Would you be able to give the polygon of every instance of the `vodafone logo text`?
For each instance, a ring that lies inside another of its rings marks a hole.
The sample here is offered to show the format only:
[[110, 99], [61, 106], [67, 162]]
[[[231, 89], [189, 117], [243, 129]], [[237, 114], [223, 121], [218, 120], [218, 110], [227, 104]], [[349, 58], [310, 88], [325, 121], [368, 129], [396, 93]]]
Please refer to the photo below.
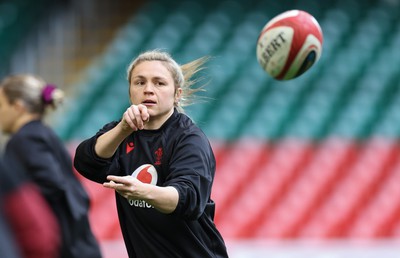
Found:
[[[137, 168], [132, 174], [132, 176], [136, 178], [140, 181], [144, 183], [155, 185], [157, 184], [158, 175], [156, 170], [154, 166], [150, 164], [144, 164]], [[143, 200], [140, 200], [128, 199], [129, 204], [132, 206], [143, 208], [154, 208], [153, 206], [147, 203]]]

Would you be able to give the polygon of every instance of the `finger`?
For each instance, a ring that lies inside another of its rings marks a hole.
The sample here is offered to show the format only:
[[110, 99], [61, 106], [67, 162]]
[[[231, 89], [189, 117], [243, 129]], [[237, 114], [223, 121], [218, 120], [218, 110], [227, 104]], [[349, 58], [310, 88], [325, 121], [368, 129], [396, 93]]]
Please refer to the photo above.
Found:
[[139, 110], [138, 106], [134, 105], [132, 105], [128, 108], [127, 112], [128, 111], [129, 118], [138, 129], [143, 129], [143, 122], [141, 118], [140, 110]]
[[139, 129], [137, 122], [136, 114], [138, 111], [136, 106], [133, 105], [131, 106], [127, 109], [127, 119], [129, 119], [131, 127], [132, 127], [132, 126], [136, 128], [136, 130]]
[[138, 108], [140, 112], [142, 121], [144, 122], [148, 122], [149, 118], [150, 118], [150, 114], [149, 116], [148, 110], [146, 106], [142, 104], [140, 104], [139, 103]]
[[134, 123], [128, 118], [129, 119], [125, 118], [128, 116], [125, 114], [124, 114], [122, 122], [123, 122], [123, 128], [128, 130], [129, 129], [135, 131], [139, 130], [138, 129]]
[[118, 185], [130, 185], [131, 183], [129, 179], [132, 177], [130, 176], [119, 176], [109, 175], [108, 177], [107, 175], [107, 180], [111, 181], [108, 183], [112, 183], [111, 182]]
[[119, 176], [112, 175], [108, 175], [106, 179], [110, 182], [107, 183], [113, 184], [120, 183], [121, 177]]
[[104, 182], [103, 185], [104, 187], [116, 190], [117, 189], [121, 187], [122, 186], [124, 185], [120, 184], [116, 184], [115, 182], [111, 181], [109, 182]]
[[139, 130], [138, 129], [134, 122], [133, 121], [131, 117], [133, 116], [133, 114], [129, 107], [124, 113], [123, 116], [123, 120], [129, 127], [130, 128], [134, 130], [135, 131]]

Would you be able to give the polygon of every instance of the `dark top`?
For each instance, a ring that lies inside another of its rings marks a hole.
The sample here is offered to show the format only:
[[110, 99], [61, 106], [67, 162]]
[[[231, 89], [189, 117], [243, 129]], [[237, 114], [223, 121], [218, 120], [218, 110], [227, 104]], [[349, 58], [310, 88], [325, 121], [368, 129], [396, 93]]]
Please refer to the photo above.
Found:
[[5, 151], [5, 159], [14, 159], [22, 166], [25, 171], [39, 187], [46, 200], [50, 205], [58, 220], [62, 234], [62, 244], [61, 257], [70, 258], [80, 257], [91, 258], [97, 258], [101, 257], [100, 248], [91, 230], [88, 219], [89, 199], [87, 194], [79, 181], [73, 171], [71, 157], [62, 142], [49, 127], [45, 126], [41, 121], [37, 120], [28, 123], [12, 136], [6, 146]]
[[[209, 141], [200, 129], [185, 115], [176, 111], [172, 115], [159, 130], [141, 130], [133, 133], [123, 141], [112, 158], [103, 160], [94, 153], [94, 146], [97, 138], [117, 125], [116, 121], [106, 125], [93, 137], [82, 142], [77, 148], [74, 163], [76, 169], [84, 176], [94, 181], [101, 183], [106, 182], [106, 175], [116, 175], [121, 176], [132, 175], [145, 182], [155, 184], [159, 186], [172, 186], [176, 188], [179, 194], [179, 200], [176, 210], [170, 214], [161, 213], [143, 200], [128, 200], [116, 193], [116, 200], [120, 224], [129, 257], [181, 257], [185, 258], [192, 257], [228, 257], [224, 242], [213, 221], [214, 217], [215, 205], [210, 196], [215, 170], [215, 159]], [[145, 164], [154, 165], [155, 171], [145, 168], [140, 171], [150, 171], [147, 175], [136, 171], [140, 167]]]

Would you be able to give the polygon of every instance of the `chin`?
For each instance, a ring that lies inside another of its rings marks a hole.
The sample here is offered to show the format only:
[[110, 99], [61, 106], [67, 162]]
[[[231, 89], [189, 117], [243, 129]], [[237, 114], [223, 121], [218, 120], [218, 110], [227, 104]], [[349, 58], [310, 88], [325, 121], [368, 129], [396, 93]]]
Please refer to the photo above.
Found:
[[147, 109], [149, 110], [147, 110], [150, 116], [152, 116], [156, 115], [156, 112], [150, 108]]

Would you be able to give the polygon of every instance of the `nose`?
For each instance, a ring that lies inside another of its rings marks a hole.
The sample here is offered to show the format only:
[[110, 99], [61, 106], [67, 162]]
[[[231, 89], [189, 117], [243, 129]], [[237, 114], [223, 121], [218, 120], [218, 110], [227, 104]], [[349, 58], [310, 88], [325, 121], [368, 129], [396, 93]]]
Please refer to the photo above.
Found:
[[144, 93], [153, 93], [154, 91], [154, 85], [151, 83], [146, 83], [146, 86], [145, 84], [143, 91], [144, 89]]

